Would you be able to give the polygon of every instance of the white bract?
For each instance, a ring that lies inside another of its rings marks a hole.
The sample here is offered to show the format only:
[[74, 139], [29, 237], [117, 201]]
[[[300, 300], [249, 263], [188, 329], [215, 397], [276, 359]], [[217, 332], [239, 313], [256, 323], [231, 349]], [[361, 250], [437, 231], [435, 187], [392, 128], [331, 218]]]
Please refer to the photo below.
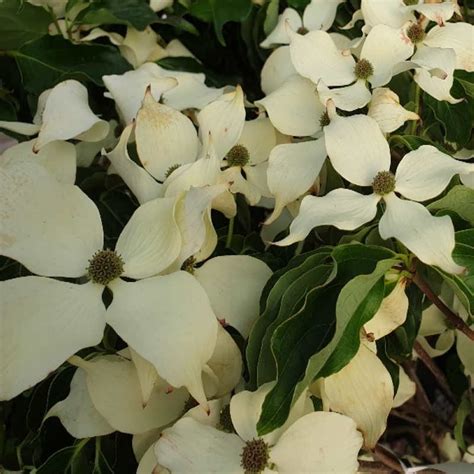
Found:
[[338, 413], [315, 412], [308, 408], [306, 394], [303, 394], [293, 408], [287, 421], [283, 426], [266, 435], [259, 437], [256, 430], [256, 425], [265, 396], [271, 388], [273, 384], [265, 384], [255, 392], [241, 391], [230, 400], [230, 417], [236, 434], [222, 431], [188, 417], [183, 418], [170, 428], [164, 430], [155, 447], [156, 458], [162, 466], [174, 473], [215, 473], [276, 472], [283, 473], [306, 472], [356, 472], [358, 467], [357, 456], [362, 444], [362, 436], [356, 429], [354, 421]]
[[[350, 182], [360, 186], [372, 186], [373, 194], [364, 195], [348, 189], [335, 189], [323, 197], [307, 196], [303, 199], [299, 214], [290, 227], [290, 235], [276, 245], [288, 245], [304, 239], [312, 228], [323, 225], [333, 225], [343, 230], [352, 230], [373, 219], [377, 212], [377, 204], [383, 199], [386, 209], [379, 223], [379, 232], [383, 239], [394, 237], [400, 241], [424, 263], [437, 266], [450, 273], [460, 273], [464, 269], [453, 261], [451, 254], [454, 247], [454, 228], [449, 216], [433, 217], [425, 207], [415, 201], [425, 201], [435, 197], [441, 193], [454, 175], [471, 171], [474, 164], [460, 162], [439, 151], [435, 147], [426, 145], [406, 155], [398, 166], [394, 176], [390, 171], [390, 153], [388, 145], [376, 122], [369, 117], [361, 115], [343, 117], [333, 114], [329, 125], [325, 129], [326, 148], [332, 164], [338, 173]], [[411, 200], [399, 199], [396, 192]]]
[[[209, 199], [222, 191], [222, 187], [194, 190], [200, 199], [189, 201], [187, 215], [175, 214], [175, 208], [182, 205], [180, 198], [158, 198], [140, 206], [124, 228], [117, 242], [115, 251], [103, 250], [103, 232], [99, 213], [93, 202], [76, 187], [58, 182], [40, 165], [22, 161], [9, 165], [2, 175], [2, 216], [1, 253], [20, 262], [39, 275], [75, 278], [87, 276], [90, 281], [81, 285], [33, 276], [1, 282], [3, 309], [2, 314], [1, 399], [8, 399], [38, 382], [79, 349], [96, 344], [101, 340], [106, 321], [141, 355], [153, 363], [160, 375], [177, 388], [185, 385], [201, 404], [207, 404], [201, 378], [202, 368], [212, 355], [217, 337], [217, 322], [205, 292], [196, 280], [185, 271], [156, 277], [176, 261], [183, 261], [197, 251], [205, 238], [201, 191]], [[106, 311], [101, 296], [105, 285], [113, 291], [113, 301]], [[194, 234], [199, 235], [193, 245], [186, 244], [188, 235]], [[122, 276], [143, 280], [132, 282], [121, 280]], [[198, 203], [193, 214], [192, 202]], [[182, 253], [185, 245], [188, 253]]]

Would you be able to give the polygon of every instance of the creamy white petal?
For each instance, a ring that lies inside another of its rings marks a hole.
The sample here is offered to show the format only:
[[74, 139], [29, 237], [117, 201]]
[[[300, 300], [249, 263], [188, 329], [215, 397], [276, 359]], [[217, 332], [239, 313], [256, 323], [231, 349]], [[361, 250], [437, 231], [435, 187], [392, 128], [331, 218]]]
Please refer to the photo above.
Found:
[[241, 87], [237, 86], [234, 92], [227, 93], [218, 99], [208, 105], [200, 111], [197, 117], [199, 125], [199, 132], [202, 143], [205, 147], [209, 140], [209, 135], [211, 135], [215, 150], [219, 158], [223, 158], [227, 153], [238, 141], [242, 132], [245, 120], [244, 96]]
[[345, 0], [312, 0], [310, 4], [308, 4], [304, 11], [303, 18], [303, 23], [305, 28], [310, 31], [315, 30], [322, 30], [327, 31], [332, 25], [335, 19], [338, 6]]
[[135, 69], [147, 61], [154, 61], [158, 59], [162, 56], [163, 48], [158, 43], [159, 36], [148, 26], [143, 31], [139, 31], [132, 27], [128, 27], [126, 35], [119, 48], [122, 55]]
[[104, 120], [99, 119], [91, 110], [88, 103], [88, 95], [86, 87], [75, 80], [67, 80], [58, 84], [49, 92], [42, 115], [42, 122], [38, 137], [35, 143], [35, 150], [38, 150], [48, 143], [57, 140], [67, 140], [73, 138], [81, 140], [94, 142], [103, 139], [107, 134], [109, 130], [109, 124]]
[[161, 184], [156, 181], [146, 170], [130, 159], [128, 152], [127, 145], [133, 128], [133, 124], [129, 124], [123, 131], [116, 147], [111, 151], [106, 154], [113, 166], [115, 171], [120, 175], [126, 184], [137, 198], [140, 204], [146, 203], [151, 200], [162, 196], [163, 192], [163, 188]]
[[[176, 264], [179, 268], [185, 260], [198, 252], [202, 247], [206, 245], [206, 239], [209, 235], [206, 223], [206, 217], [210, 208], [213, 199], [222, 193], [228, 188], [224, 185], [215, 185], [201, 188], [191, 188], [179, 201], [177, 205], [176, 216], [176, 220], [181, 237], [181, 245], [179, 253], [177, 257]], [[211, 254], [214, 249], [212, 247]]]
[[243, 470], [240, 464], [240, 455], [245, 443], [237, 435], [224, 432], [200, 423], [189, 417], [184, 417], [170, 428], [165, 430], [155, 446], [155, 454], [161, 465], [167, 468], [174, 474], [202, 473], [217, 474], [242, 474]]
[[450, 273], [461, 273], [464, 269], [455, 263], [451, 255], [455, 245], [454, 228], [449, 216], [433, 217], [424, 206], [416, 202], [399, 199], [395, 193], [384, 196], [386, 209], [379, 223], [379, 231], [382, 238], [386, 239], [393, 237], [399, 240], [422, 261], [429, 265], [435, 265]]
[[147, 277], [158, 274], [172, 264], [179, 254], [181, 246], [181, 235], [175, 217], [176, 198], [157, 198], [142, 205], [135, 211], [120, 235], [116, 245], [116, 251], [124, 260], [124, 276], [137, 279]]
[[194, 275], [205, 290], [210, 300], [213, 309], [216, 316], [237, 329], [246, 339], [253, 323], [259, 314], [259, 302], [262, 290], [271, 275], [271, 269], [263, 262], [253, 257], [240, 255], [236, 256], [220, 256], [209, 260], [200, 267], [196, 269]]
[[[418, 334], [421, 336], [430, 336], [440, 334], [448, 330], [447, 321], [443, 314], [436, 306], [432, 304], [427, 309], [423, 310], [421, 323]], [[444, 298], [441, 298], [443, 302], [447, 303]]]
[[279, 216], [286, 205], [295, 200], [306, 192], [312, 186], [320, 171], [326, 157], [326, 150], [324, 138], [317, 140], [297, 143], [277, 145], [270, 154], [268, 173], [268, 185], [270, 190], [275, 197], [275, 206], [272, 215], [267, 219], [266, 224], [273, 222]]
[[2, 309], [0, 316], [0, 400], [8, 400], [34, 385], [45, 378], [69, 357], [79, 350], [97, 344], [101, 341], [105, 324], [104, 317], [105, 309], [101, 299], [103, 287], [91, 283], [80, 285], [44, 278], [30, 276], [0, 282]]
[[42, 165], [46, 170], [60, 182], [68, 184], [74, 184], [76, 172], [76, 152], [73, 144], [62, 141], [56, 141], [45, 146], [37, 153], [33, 153], [33, 147], [35, 140], [29, 140], [15, 145], [7, 149], [0, 158], [0, 163], [3, 168], [9, 160], [20, 161], [28, 161], [35, 162]]
[[329, 89], [321, 80], [318, 85], [318, 90], [320, 98], [323, 103], [327, 103], [328, 100], [332, 100], [337, 108], [346, 111], [353, 111], [363, 107], [368, 104], [371, 99], [371, 94], [364, 80], [357, 80], [354, 84], [339, 88]]
[[376, 354], [362, 343], [358, 352], [350, 362], [338, 372], [324, 379], [324, 392], [331, 410], [342, 413], [352, 418], [364, 435], [364, 445], [368, 448], [373, 448], [385, 430], [388, 416], [392, 406], [394, 391], [391, 376]]
[[[256, 426], [261, 414], [262, 407], [266, 396], [273, 387], [275, 382], [270, 382], [262, 385], [254, 392], [243, 390], [233, 396], [230, 403], [230, 412], [233, 425], [238, 435], [243, 439], [247, 441], [258, 437]], [[271, 445], [275, 444], [282, 433], [298, 419], [307, 412], [307, 407], [308, 395], [306, 390], [296, 402], [291, 409], [287, 420], [282, 426], [261, 437]]]
[[7, 130], [12, 131], [21, 135], [25, 135], [27, 136], [34, 135], [38, 133], [40, 129], [40, 124], [33, 124], [21, 122], [11, 121], [0, 121], [0, 129], [4, 129]]
[[21, 262], [32, 272], [47, 276], [79, 277], [85, 274], [88, 261], [96, 251], [102, 248], [103, 240], [103, 232], [99, 213], [94, 203], [76, 186], [60, 183], [40, 165], [32, 162], [11, 160], [2, 167], [0, 175], [0, 214], [2, 218], [0, 233], [0, 253]]
[[[448, 102], [454, 104], [464, 100], [455, 98], [450, 94], [450, 90], [453, 84], [454, 78], [453, 74], [456, 64], [456, 54], [454, 49], [444, 48], [420, 47], [411, 60], [420, 66], [415, 72], [414, 78], [420, 88], [438, 100]], [[442, 78], [429, 72], [434, 69], [440, 70], [444, 73]]]
[[142, 106], [137, 115], [135, 133], [138, 156], [145, 169], [157, 179], [161, 181], [165, 179], [167, 171], [172, 165], [190, 163], [196, 160], [199, 143], [194, 125], [189, 118], [180, 112], [168, 106], [156, 102], [148, 88]]
[[52, 417], [58, 417], [64, 427], [70, 435], [76, 438], [83, 438], [106, 435], [116, 431], [97, 410], [92, 401], [89, 394], [86, 381], [86, 372], [78, 367], [71, 381], [69, 394], [65, 399], [57, 403], [49, 410], [44, 419]]
[[159, 100], [164, 92], [177, 86], [177, 80], [171, 77], [165, 77], [161, 75], [161, 71], [158, 65], [154, 63], [146, 63], [135, 70], [129, 71], [121, 75], [107, 75], [102, 78], [106, 87], [110, 92], [110, 96], [114, 100], [120, 116], [125, 125], [132, 122], [141, 106], [147, 87], [151, 85], [151, 93], [156, 100]]
[[203, 186], [217, 184], [221, 172], [220, 168], [221, 164], [221, 159], [216, 154], [212, 140], [210, 140], [206, 147], [202, 149], [200, 158], [191, 164], [184, 165], [173, 171], [164, 184], [166, 196], [175, 196], [184, 191], [188, 191], [192, 187], [198, 188]]
[[287, 31], [288, 26], [295, 31], [304, 25], [303, 24], [298, 12], [292, 8], [286, 8], [278, 17], [277, 24], [270, 34], [259, 44], [263, 48], [269, 48], [275, 45], [282, 44], [287, 44], [290, 42]]
[[371, 334], [373, 339], [378, 339], [392, 332], [406, 320], [409, 303], [408, 298], [405, 293], [405, 289], [407, 281], [403, 279], [400, 279], [395, 286], [389, 295], [384, 298], [378, 310], [371, 320], [368, 321], [364, 326], [366, 333]]
[[140, 459], [139, 464], [137, 468], [136, 474], [146, 474], [155, 473], [155, 468], [158, 463], [156, 456], [154, 452], [154, 445], [151, 445], [146, 451]]
[[416, 384], [409, 378], [404, 369], [400, 365], [399, 370], [399, 383], [397, 391], [393, 401], [393, 408], [396, 408], [402, 405], [412, 397], [416, 392]]
[[212, 355], [216, 343], [218, 323], [212, 310], [207, 296], [197, 281], [187, 272], [177, 272], [169, 275], [151, 278], [132, 283], [127, 283], [120, 280], [113, 281], [111, 287], [115, 297], [107, 311], [106, 320], [132, 348], [155, 366], [160, 376], [176, 387], [185, 386], [196, 400], [202, 405], [206, 406], [206, 398], [202, 387], [201, 374], [202, 369]]
[[92, 41], [96, 39], [105, 37], [108, 38], [113, 45], [117, 46], [123, 43], [124, 37], [118, 33], [106, 31], [100, 28], [94, 28], [85, 36], [80, 39], [81, 42], [87, 42]]
[[[464, 367], [466, 375], [474, 376], [474, 358], [473, 343], [470, 338], [460, 331], [456, 330], [456, 349], [459, 357]], [[474, 326], [472, 325], [470, 327], [473, 331]]]
[[399, 98], [394, 92], [387, 88], [378, 88], [373, 90], [372, 96], [367, 115], [376, 120], [383, 133], [390, 133], [394, 131], [404, 124], [408, 120], [418, 120], [421, 118], [415, 113], [407, 110], [400, 105]]
[[[334, 86], [347, 85], [355, 80], [354, 71], [355, 62], [351, 55], [338, 50], [329, 34], [323, 31], [311, 31], [305, 35], [301, 35], [290, 30], [290, 51], [293, 64], [298, 73], [316, 83], [321, 79], [329, 86]], [[314, 54], [316, 50], [319, 54]]]
[[[217, 378], [217, 383], [212, 397], [221, 397], [231, 392], [237, 385], [241, 379], [243, 362], [241, 353], [237, 345], [232, 338], [222, 326], [218, 323], [218, 328], [216, 345], [213, 353], [207, 364]], [[204, 412], [200, 406], [199, 409], [203, 412]]]
[[159, 385], [164, 383], [163, 379], [160, 378], [156, 369], [152, 364], [130, 347], [129, 348], [130, 356], [135, 368], [140, 387], [142, 402], [142, 407], [146, 406], [155, 388]]
[[[137, 461], [140, 461], [143, 457], [148, 449], [153, 446], [161, 434], [162, 428], [154, 428], [154, 429], [141, 433], [132, 436], [132, 446], [133, 452]], [[149, 472], [145, 474], [150, 474]]]
[[78, 358], [74, 360], [87, 374], [86, 380], [89, 393], [93, 403], [101, 415], [118, 431], [126, 433], [142, 433], [149, 430], [166, 425], [179, 417], [183, 410], [184, 405], [188, 395], [184, 389], [167, 392], [160, 390], [153, 391], [146, 406], [143, 406], [139, 383], [134, 364], [125, 358], [118, 355], [107, 355], [98, 357], [90, 361], [82, 361]]
[[403, 3], [399, 0], [386, 0], [382, 1], [378, 0], [361, 0], [361, 9], [365, 23], [371, 27], [380, 24], [384, 24], [396, 28], [403, 26], [407, 21], [416, 19], [415, 18], [412, 12], [404, 7]]
[[249, 165], [253, 165], [261, 163], [267, 160], [272, 149], [277, 143], [277, 132], [268, 118], [260, 116], [259, 118], [245, 122], [238, 144], [245, 146], [245, 147], [249, 153]]
[[450, 156], [440, 151], [435, 147], [430, 145], [423, 145], [416, 150], [412, 151], [405, 155], [399, 164], [396, 173], [396, 191], [402, 194], [407, 198], [419, 201], [425, 201], [435, 197], [441, 193], [449, 183], [453, 176], [465, 173], [474, 172], [474, 164], [456, 160]]
[[258, 194], [265, 197], [270, 198], [272, 195], [268, 187], [267, 177], [268, 167], [268, 161], [252, 166], [245, 166], [243, 170], [245, 174], [247, 182], [258, 190]]
[[115, 119], [109, 120], [109, 131], [107, 136], [103, 140], [96, 142], [80, 142], [75, 145], [77, 157], [77, 167], [89, 167], [100, 151], [113, 148], [119, 140], [115, 135], [115, 133], [118, 123]]
[[303, 136], [307, 136], [312, 135], [321, 129], [320, 124], [320, 119], [325, 110], [318, 98], [316, 91], [316, 86], [306, 79], [297, 76], [293, 76], [286, 81], [283, 85], [262, 99], [254, 102], [258, 106], [262, 106], [266, 111], [271, 121], [277, 130], [286, 135]]
[[209, 413], [203, 410], [201, 406], [197, 406], [192, 408], [186, 412], [183, 416], [190, 417], [202, 424], [205, 424], [217, 428], [220, 423], [220, 415], [222, 410], [225, 406], [229, 404], [230, 395], [226, 395], [226, 396], [218, 399], [210, 400], [208, 404], [209, 406]]
[[433, 358], [440, 356], [446, 353], [452, 347], [455, 342], [455, 331], [450, 330], [441, 334], [435, 342], [434, 346], [430, 345], [424, 337], [418, 336], [417, 340], [430, 357]]
[[388, 143], [375, 120], [365, 115], [355, 115], [348, 117], [337, 116], [331, 117], [330, 124], [324, 128], [327, 153], [335, 170], [343, 177], [352, 183], [362, 186], [370, 186], [378, 172], [389, 170], [390, 164], [390, 151]]
[[342, 230], [353, 230], [370, 221], [375, 217], [377, 210], [377, 204], [381, 197], [374, 194], [368, 195], [362, 195], [352, 190], [339, 188], [334, 190], [322, 197], [306, 196], [302, 201], [299, 213], [290, 226], [290, 232], [288, 236], [274, 245], [285, 246], [305, 239], [311, 230], [315, 227], [323, 225], [332, 225]]
[[205, 82], [206, 76], [202, 73], [194, 73], [169, 70], [157, 66], [162, 77], [172, 78], [177, 81], [176, 87], [165, 91], [163, 95], [163, 103], [178, 110], [182, 110], [191, 108], [200, 109], [222, 96], [224, 88], [219, 89], [206, 86]]
[[362, 445], [362, 436], [357, 430], [354, 421], [347, 417], [336, 413], [316, 412], [303, 416], [287, 429], [278, 442], [271, 450], [270, 457], [272, 462], [275, 463], [277, 472], [292, 474], [296, 472], [341, 473], [355, 473], [358, 469], [357, 457]]
[[408, 58], [413, 54], [414, 49], [413, 45], [404, 34], [403, 30], [380, 24], [373, 27], [366, 38], [361, 51], [361, 58], [368, 60], [372, 65], [374, 69], [374, 74], [367, 79], [373, 87], [377, 87], [385, 85], [391, 80], [394, 66], [399, 63]]
[[423, 15], [430, 20], [435, 22], [442, 26], [454, 15], [455, 9], [455, 5], [454, 1], [449, 0], [433, 3], [421, 3], [418, 5], [414, 5], [408, 8], [415, 10]]
[[4, 153], [7, 149], [13, 146], [18, 144], [18, 140], [14, 139], [16, 138], [11, 137], [6, 134], [2, 132], [0, 132], [0, 154]]
[[229, 183], [229, 190], [235, 194], [239, 193], [244, 195], [251, 206], [255, 206], [261, 198], [261, 194], [258, 187], [255, 186], [244, 178], [242, 175], [242, 168], [235, 166], [229, 168], [222, 173], [221, 178], [224, 182]]
[[454, 49], [456, 56], [456, 69], [462, 69], [470, 72], [474, 72], [474, 49], [472, 45], [474, 34], [474, 25], [462, 22], [456, 23], [448, 23], [443, 26], [436, 26], [430, 30], [423, 42], [428, 46], [440, 48], [449, 48]]
[[267, 95], [276, 90], [286, 82], [286, 80], [297, 73], [291, 61], [290, 49], [289, 46], [281, 46], [273, 51], [264, 63], [261, 73], [261, 87], [263, 92]]

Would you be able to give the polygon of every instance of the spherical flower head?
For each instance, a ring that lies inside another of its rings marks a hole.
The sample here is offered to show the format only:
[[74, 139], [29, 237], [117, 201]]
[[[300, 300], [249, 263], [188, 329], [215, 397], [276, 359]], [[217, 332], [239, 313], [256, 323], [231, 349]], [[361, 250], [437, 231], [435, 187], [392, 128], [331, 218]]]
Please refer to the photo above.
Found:
[[269, 456], [269, 446], [260, 438], [250, 440], [246, 442], [241, 454], [241, 465], [247, 474], [256, 474], [260, 473], [268, 466]]
[[244, 167], [249, 161], [250, 156], [248, 151], [246, 147], [242, 145], [238, 144], [238, 145], [233, 146], [227, 154], [226, 159], [229, 167], [237, 166]]
[[230, 433], [234, 433], [235, 431], [232, 420], [230, 412], [230, 406], [228, 403], [221, 411], [219, 417], [219, 427], [224, 431]]
[[369, 78], [369, 77], [373, 75], [374, 71], [373, 65], [366, 59], [360, 59], [356, 64], [354, 68], [354, 73], [357, 78], [357, 79], [361, 79], [365, 80]]
[[319, 120], [321, 128], [323, 128], [328, 125], [330, 124], [330, 119], [329, 115], [327, 111], [325, 111], [321, 116]]
[[395, 176], [389, 171], [380, 171], [375, 177], [372, 183], [373, 192], [378, 195], [382, 196], [390, 193], [395, 190]]
[[423, 41], [425, 37], [425, 32], [423, 28], [417, 23], [414, 23], [408, 27], [406, 34], [407, 36], [414, 45]]
[[92, 281], [97, 284], [106, 285], [120, 276], [123, 272], [124, 263], [120, 255], [119, 255], [113, 250], [108, 249], [102, 250], [96, 252], [89, 261], [89, 265], [87, 268], [87, 274]]
[[165, 179], [167, 179], [174, 171], [178, 169], [181, 165], [177, 163], [173, 165], [168, 168], [165, 174]]

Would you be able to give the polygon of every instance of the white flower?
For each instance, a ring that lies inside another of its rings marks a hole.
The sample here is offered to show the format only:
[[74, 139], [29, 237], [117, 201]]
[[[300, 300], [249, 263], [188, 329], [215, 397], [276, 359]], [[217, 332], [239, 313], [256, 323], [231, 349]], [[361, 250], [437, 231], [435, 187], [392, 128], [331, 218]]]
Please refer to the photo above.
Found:
[[[321, 225], [333, 225], [343, 230], [352, 230], [373, 219], [377, 211], [377, 203], [383, 199], [386, 209], [379, 223], [379, 232], [383, 239], [394, 237], [398, 239], [424, 263], [438, 266], [447, 272], [458, 273], [464, 270], [452, 260], [451, 252], [454, 248], [454, 228], [449, 216], [433, 217], [425, 207], [415, 201], [424, 201], [435, 197], [442, 192], [454, 175], [471, 171], [474, 165], [460, 162], [438, 151], [434, 146], [424, 146], [407, 154], [399, 164], [394, 176], [390, 171], [390, 152], [388, 144], [375, 121], [370, 117], [359, 115], [344, 117], [334, 115], [325, 130], [326, 148], [333, 166], [342, 177], [359, 186], [372, 186], [373, 194], [363, 195], [348, 189], [337, 189], [322, 197], [307, 196], [303, 199], [299, 214], [290, 227], [290, 234], [276, 245], [288, 245], [304, 239], [312, 228]], [[399, 193], [412, 201], [400, 199], [394, 192]]]
[[[123, 230], [117, 242], [115, 251], [103, 250], [103, 231], [97, 207], [76, 187], [58, 182], [39, 165], [11, 162], [2, 176], [2, 224], [1, 254], [15, 259], [39, 275], [74, 278], [89, 276], [90, 282], [79, 284], [32, 276], [1, 282], [3, 308], [1, 341], [2, 355], [0, 368], [2, 399], [9, 399], [41, 380], [76, 351], [100, 342], [106, 321], [143, 357], [152, 362], [159, 374], [175, 387], [186, 386], [195, 399], [205, 406], [206, 401], [201, 378], [202, 368], [212, 355], [217, 337], [217, 322], [205, 292], [196, 280], [186, 272], [178, 272], [163, 276], [154, 276], [198, 251], [206, 236], [203, 210], [220, 188], [196, 190], [197, 195], [186, 203], [186, 214], [175, 213], [175, 208], [182, 205], [182, 198], [161, 198], [150, 201], [138, 208]], [[105, 285], [113, 292], [113, 303], [105, 310], [101, 296]], [[144, 280], [133, 282], [122, 281], [122, 276]]]
[[0, 127], [25, 135], [38, 135], [33, 147], [34, 151], [38, 151], [44, 146], [53, 141], [75, 139], [90, 142], [96, 142], [105, 138], [109, 131], [109, 123], [98, 118], [89, 107], [87, 89], [82, 84], [75, 80], [67, 80], [57, 84], [54, 88], [46, 90], [39, 97], [37, 111], [32, 124], [17, 122], [0, 121]]
[[327, 31], [333, 24], [339, 4], [343, 3], [344, 0], [312, 0], [306, 7], [303, 14], [303, 18], [301, 18], [298, 12], [292, 8], [287, 8], [279, 15], [277, 24], [274, 29], [263, 42], [259, 45], [265, 49], [277, 44], [288, 44], [290, 41], [286, 29], [286, 23], [295, 31], [307, 31], [320, 30]]
[[262, 403], [272, 384], [265, 384], [255, 392], [241, 392], [233, 397], [230, 404], [230, 413], [233, 426], [237, 434], [220, 431], [211, 426], [205, 425], [189, 417], [182, 418], [172, 427], [165, 430], [155, 446], [155, 454], [160, 464], [174, 473], [211, 473], [278, 472], [283, 473], [306, 472], [356, 472], [358, 467], [357, 456], [362, 443], [362, 438], [351, 419], [336, 413], [317, 412], [309, 413], [305, 407], [306, 397], [302, 396], [293, 408], [289, 418], [282, 427], [260, 438], [256, 431], [256, 423], [260, 415]]

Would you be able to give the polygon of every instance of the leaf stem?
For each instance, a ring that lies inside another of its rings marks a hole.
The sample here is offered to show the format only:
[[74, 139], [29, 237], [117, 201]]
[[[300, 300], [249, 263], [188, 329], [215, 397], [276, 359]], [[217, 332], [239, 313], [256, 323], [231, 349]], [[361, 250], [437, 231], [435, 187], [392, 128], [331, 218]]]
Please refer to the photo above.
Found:
[[422, 277], [419, 272], [416, 272], [412, 280], [413, 282], [425, 295], [443, 314], [450, 324], [456, 329], [460, 331], [470, 339], [474, 341], [474, 331], [456, 314], [436, 295]]
[[233, 235], [234, 227], [234, 217], [232, 217], [229, 221], [229, 223], [225, 247], [230, 249], [231, 247]]

